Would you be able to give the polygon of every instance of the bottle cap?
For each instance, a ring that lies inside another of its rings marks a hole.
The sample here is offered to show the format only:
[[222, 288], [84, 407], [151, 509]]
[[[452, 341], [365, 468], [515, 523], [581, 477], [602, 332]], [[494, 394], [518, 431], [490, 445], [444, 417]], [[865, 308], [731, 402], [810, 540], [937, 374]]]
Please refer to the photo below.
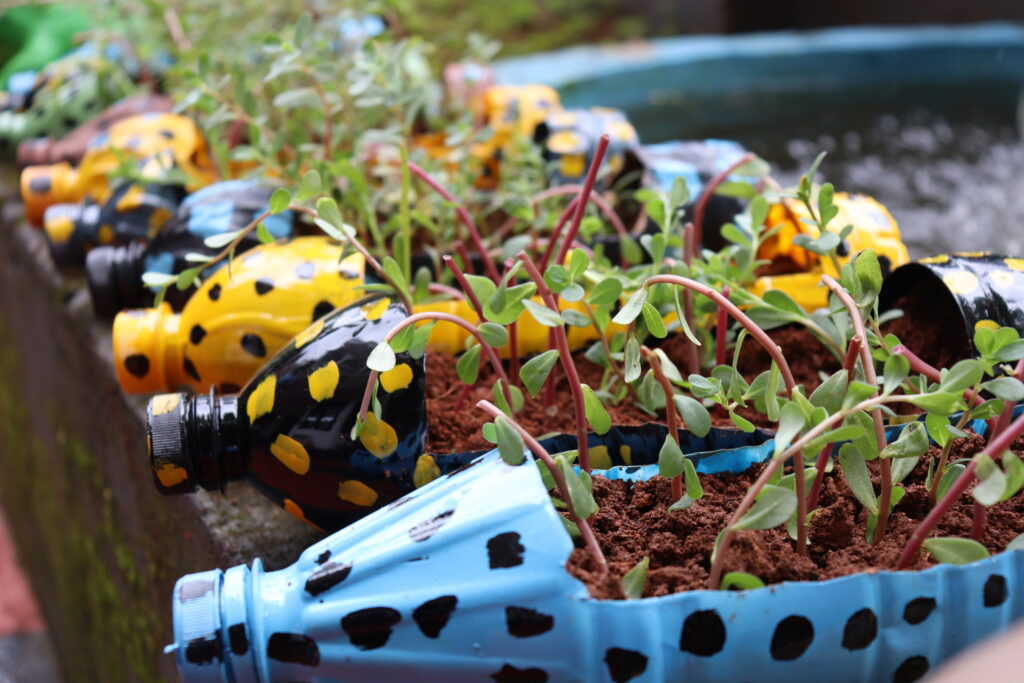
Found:
[[52, 257], [58, 269], [81, 264], [84, 254], [80, 241], [75, 239], [75, 233], [80, 227], [84, 207], [80, 204], [54, 204], [46, 208], [44, 213], [43, 226], [47, 236]]
[[141, 281], [142, 255], [145, 248], [142, 243], [136, 242], [125, 246], [92, 248], [86, 256], [85, 265], [87, 283], [95, 314], [104, 319], [111, 319], [119, 312], [125, 309], [141, 307], [153, 302]]
[[147, 432], [149, 453], [154, 482], [159, 492], [165, 495], [190, 493], [196, 490], [197, 486], [191, 472], [191, 464], [186, 451], [186, 437], [187, 421], [185, 417], [185, 410], [188, 398], [185, 394], [173, 393], [154, 396], [149, 402], [147, 409]]
[[174, 388], [166, 370], [174, 360], [169, 352], [177, 337], [180, 316], [172, 312], [170, 305], [165, 302], [158, 308], [126, 310], [118, 313], [114, 320], [112, 336], [114, 361], [118, 378], [122, 388], [126, 393], [135, 394], [168, 391]]
[[72, 166], [66, 163], [60, 163], [52, 165], [28, 166], [22, 172], [20, 178], [20, 187], [26, 218], [32, 225], [42, 226], [45, 211], [48, 206], [64, 201], [69, 201], [76, 198], [69, 196], [70, 177], [73, 172]]

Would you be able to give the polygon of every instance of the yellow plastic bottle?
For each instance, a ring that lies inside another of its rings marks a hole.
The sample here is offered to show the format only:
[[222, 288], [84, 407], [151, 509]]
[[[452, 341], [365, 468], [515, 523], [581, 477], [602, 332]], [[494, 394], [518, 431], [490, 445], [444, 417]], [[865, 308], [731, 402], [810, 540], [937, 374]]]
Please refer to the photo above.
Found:
[[75, 167], [66, 162], [27, 167], [22, 171], [20, 182], [26, 217], [30, 223], [41, 227], [45, 208], [54, 204], [78, 202], [87, 198], [101, 204], [113, 193], [107, 176], [121, 164], [126, 156], [138, 159], [142, 176], [157, 179], [169, 168], [175, 167], [184, 172], [188, 179], [186, 187], [190, 192], [214, 181], [216, 176], [204, 138], [195, 123], [186, 117], [164, 113], [151, 113], [126, 118], [92, 140], [79, 166]]
[[[815, 226], [802, 222], [809, 214], [803, 204], [795, 200], [786, 200], [770, 208], [766, 224], [769, 228], [781, 224], [781, 229], [761, 246], [757, 258], [771, 261], [772, 274], [759, 277], [749, 291], [759, 296], [772, 289], [782, 290], [808, 311], [827, 306], [829, 290], [819, 285], [822, 275], [839, 276], [830, 258], [823, 258], [792, 242], [797, 235], [802, 234], [815, 238], [821, 233]], [[876, 252], [886, 274], [891, 270], [909, 261], [909, 254], [901, 239], [899, 228], [894, 218], [884, 206], [869, 196], [837, 192], [833, 200], [839, 212], [829, 224], [829, 230], [837, 231], [849, 225], [855, 226], [840, 249], [840, 267], [860, 251], [870, 248]]]
[[342, 260], [342, 245], [326, 237], [300, 237], [254, 248], [233, 260], [230, 275], [227, 267], [221, 267], [198, 288], [179, 315], [166, 304], [158, 308], [123, 311], [114, 319], [113, 346], [116, 369], [122, 388], [129, 393], [152, 393], [186, 387], [204, 393], [212, 386], [224, 393], [232, 393], [243, 387], [266, 361], [318, 318], [363, 296], [363, 257], [357, 253]]

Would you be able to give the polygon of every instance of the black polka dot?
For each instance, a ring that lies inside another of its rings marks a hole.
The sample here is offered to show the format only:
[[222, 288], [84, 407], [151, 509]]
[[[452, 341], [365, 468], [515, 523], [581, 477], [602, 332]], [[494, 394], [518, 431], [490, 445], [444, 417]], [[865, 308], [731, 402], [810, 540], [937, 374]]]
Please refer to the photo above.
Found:
[[321, 301], [316, 304], [313, 311], [312, 318], [314, 322], [320, 318], [328, 314], [334, 310], [334, 305], [327, 301]]
[[453, 514], [455, 510], [448, 510], [416, 525], [409, 530], [410, 537], [416, 542], [422, 542], [427, 540], [443, 526]]
[[534, 637], [550, 631], [554, 625], [554, 617], [529, 608], [510, 606], [505, 608], [508, 633], [514, 637], [521, 638]]
[[717, 654], [723, 649], [726, 639], [726, 633], [725, 624], [716, 610], [700, 610], [692, 613], [684, 621], [680, 638], [680, 650], [696, 655], [706, 657]]
[[318, 595], [324, 592], [345, 580], [351, 572], [353, 566], [351, 563], [331, 562], [324, 565], [310, 576], [307, 580], [305, 586], [306, 592], [314, 596]]
[[361, 273], [353, 270], [343, 269], [339, 269], [339, 275], [344, 279], [350, 280], [357, 279], [361, 277]]
[[984, 585], [983, 593], [984, 607], [995, 607], [1001, 605], [1007, 598], [1008, 594], [1007, 583], [1005, 577], [999, 574], [991, 574]]
[[243, 655], [247, 653], [249, 649], [249, 644], [245, 629], [244, 623], [238, 623], [229, 627], [228, 632], [230, 648], [233, 654], [238, 655]]
[[849, 650], [858, 650], [863, 649], [870, 645], [876, 637], [878, 632], [878, 622], [877, 617], [871, 609], [865, 608], [854, 613], [848, 620], [845, 627], [842, 643], [843, 647]]
[[266, 348], [261, 338], [255, 334], [248, 333], [243, 336], [241, 340], [241, 345], [243, 349], [252, 355], [261, 358], [266, 356]]
[[200, 344], [203, 339], [206, 335], [205, 329], [201, 325], [197, 324], [191, 328], [189, 337], [192, 344], [196, 345]]
[[258, 295], [262, 296], [273, 290], [274, 286], [272, 280], [265, 278], [259, 278], [255, 283], [255, 289]]
[[185, 650], [185, 658], [188, 662], [198, 665], [207, 664], [221, 659], [221, 647], [219, 633], [213, 636], [193, 639], [188, 641]]
[[51, 181], [49, 177], [36, 177], [29, 182], [28, 189], [33, 194], [43, 194], [48, 193], [51, 189]]
[[487, 542], [487, 547], [490, 569], [509, 568], [524, 564], [522, 555], [525, 550], [524, 546], [520, 543], [520, 534], [513, 532], [506, 532], [490, 538]]
[[315, 274], [315, 263], [307, 261], [298, 265], [295, 269], [295, 274], [299, 279], [308, 280], [312, 279]]
[[518, 668], [506, 663], [499, 671], [491, 675], [491, 678], [498, 683], [546, 683], [548, 680], [548, 674], [543, 670], [535, 667], [523, 669]]
[[919, 680], [924, 677], [930, 667], [929, 663], [926, 657], [919, 655], [910, 657], [902, 662], [893, 675], [893, 683], [911, 683]]
[[278, 632], [271, 635], [267, 643], [266, 653], [269, 658], [279, 661], [313, 667], [318, 666], [320, 661], [320, 656], [317, 644], [313, 639], [304, 634]]
[[68, 130], [72, 129], [76, 127], [78, 123], [77, 119], [70, 117], [65, 117], [63, 120], [63, 124], [64, 128]]
[[162, 129], [158, 132], [161, 136], [168, 140], [174, 139], [174, 135], [173, 131], [166, 129]]
[[321, 565], [325, 562], [330, 558], [332, 554], [330, 550], [326, 550], [318, 556], [316, 560], [316, 563]]
[[240, 392], [241, 387], [236, 384], [228, 382], [225, 382], [220, 384], [218, 388], [220, 393], [225, 394], [235, 394]]
[[413, 619], [422, 632], [426, 637], [436, 639], [447, 624], [457, 605], [457, 597], [453, 595], [445, 595], [425, 602], [413, 611]]
[[608, 648], [604, 660], [608, 668], [611, 679], [616, 683], [625, 683], [643, 674], [647, 668], [648, 658], [640, 652], [619, 648]]
[[771, 655], [774, 659], [783, 661], [794, 660], [802, 656], [813, 641], [814, 633], [813, 626], [807, 618], [797, 615], [792, 615], [779, 622], [773, 634], [771, 645]]
[[186, 357], [183, 361], [183, 368], [186, 375], [197, 382], [201, 382], [201, 378], [194, 364], [190, 359]]
[[145, 355], [139, 354], [134, 354], [125, 358], [124, 365], [126, 370], [132, 375], [140, 378], [145, 377], [149, 370], [150, 364], [148, 359]]
[[912, 625], [917, 625], [926, 620], [930, 615], [936, 606], [936, 600], [931, 597], [919, 597], [908, 602], [905, 606], [903, 613], [903, 619], [908, 623]]
[[393, 628], [401, 619], [400, 613], [392, 608], [386, 607], [371, 607], [350, 613], [341, 619], [341, 627], [349, 637], [353, 645], [362, 650], [370, 650], [383, 647], [389, 639]]
[[208, 290], [208, 294], [209, 298], [213, 301], [217, 301], [220, 297], [222, 290], [221, 284], [215, 284]]

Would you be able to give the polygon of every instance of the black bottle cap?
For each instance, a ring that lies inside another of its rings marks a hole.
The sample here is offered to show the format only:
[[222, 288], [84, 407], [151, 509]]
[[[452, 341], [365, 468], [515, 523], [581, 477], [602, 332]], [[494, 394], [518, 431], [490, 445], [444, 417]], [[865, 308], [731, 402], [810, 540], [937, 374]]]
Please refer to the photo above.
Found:
[[141, 242], [122, 246], [94, 248], [87, 254], [85, 264], [87, 282], [95, 313], [99, 317], [110, 320], [121, 310], [146, 306], [151, 301], [141, 280], [144, 246]]

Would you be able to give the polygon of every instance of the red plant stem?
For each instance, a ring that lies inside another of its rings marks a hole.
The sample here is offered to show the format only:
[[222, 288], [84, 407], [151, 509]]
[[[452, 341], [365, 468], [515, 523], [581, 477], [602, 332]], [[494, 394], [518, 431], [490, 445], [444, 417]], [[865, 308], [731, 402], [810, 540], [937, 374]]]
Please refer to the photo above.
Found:
[[[673, 399], [674, 393], [671, 384], [663, 372], [659, 358], [648, 348], [642, 345], [641, 352], [649, 363], [655, 378], [659, 383], [663, 391], [665, 398], [666, 424], [669, 434], [678, 446], [679, 440], [676, 411]], [[682, 473], [671, 479], [671, 490], [673, 501], [678, 501], [683, 495], [683, 486]]]
[[756, 158], [753, 153], [747, 153], [742, 156], [731, 165], [713, 177], [703, 188], [694, 208], [694, 215], [695, 235], [698, 244], [702, 243], [703, 221], [708, 202], [714, 194], [716, 189], [738, 168]]
[[[688, 374], [698, 374], [700, 370], [700, 360], [696, 344], [687, 339], [684, 345], [685, 360], [687, 365]], [[683, 259], [685, 264], [689, 267], [695, 254], [691, 249], [694, 238], [694, 227], [692, 223], [686, 223], [683, 228], [684, 246]], [[694, 323], [692, 291], [685, 289], [683, 293], [683, 308], [686, 323], [692, 331]]]
[[[611, 138], [605, 133], [599, 139], [585, 180], [577, 201], [573, 218], [557, 257], [557, 263], [563, 263], [570, 247], [578, 232], [601, 165]], [[542, 261], [542, 271], [546, 270], [554, 244], [559, 240], [561, 228], [557, 228], [551, 237], [552, 241], [549, 245]]]
[[[916, 555], [924, 541], [958, 499], [977, 478], [976, 472], [979, 456], [975, 456], [943, 497], [932, 509], [927, 516], [914, 531], [897, 564], [897, 569], [905, 569]], [[1024, 414], [1012, 422], [1008, 428], [991, 440], [981, 452], [992, 457], [997, 457], [1010, 446], [1017, 437], [1024, 432]]]
[[[587, 439], [587, 424], [580, 379], [571, 354], [564, 325], [552, 328], [561, 364], [566, 375], [574, 406], [580, 467], [587, 472], [591, 472]], [[525, 251], [520, 251], [516, 256], [524, 265], [529, 276], [536, 283], [541, 300], [553, 311], [559, 311], [557, 301], [534, 262]]]
[[407, 166], [411, 172], [423, 181], [447, 201], [452, 203], [455, 207], [457, 215], [468, 231], [474, 246], [482, 258], [487, 276], [497, 283], [500, 276], [493, 260], [485, 247], [481, 236], [476, 226], [465, 207], [455, 199], [453, 195], [428, 173], [412, 161], [408, 161]]
[[468, 250], [463, 242], [460, 240], [454, 243], [453, 246], [456, 252], [463, 261], [463, 267], [466, 273], [475, 275], [475, 268], [471, 257]]
[[969, 538], [982, 543], [986, 528], [988, 516], [988, 508], [978, 501], [974, 501], [973, 508], [972, 526]]
[[[518, 384], [520, 380], [520, 362], [518, 344], [518, 321], [514, 321], [508, 326], [510, 373], [512, 381]], [[516, 262], [514, 258], [510, 258], [505, 261], [503, 277], [507, 277]]]
[[567, 484], [560, 469], [555, 463], [552, 457], [540, 443], [513, 419], [507, 416], [489, 401], [481, 400], [475, 405], [496, 419], [500, 416], [506, 419], [520, 435], [526, 445], [536, 457], [542, 461], [549, 470], [566, 505], [567, 512], [572, 520], [578, 527], [584, 540], [585, 546], [597, 565], [607, 573], [607, 563], [588, 520], [581, 519], [576, 513], [572, 501]]
[[[621, 219], [610, 204], [598, 193], [591, 193], [589, 198], [611, 225], [620, 238], [624, 239], [628, 236], [628, 231]], [[549, 188], [535, 195], [532, 200], [534, 207], [541, 201], [552, 197], [579, 193], [584, 187], [580, 185], [573, 184]], [[578, 202], [578, 198], [574, 198], [569, 207], [574, 208]]]
[[[462, 408], [464, 401], [468, 398], [474, 387], [474, 385], [463, 385], [457, 396], [454, 410], [458, 413]], [[478, 366], [482, 359], [478, 359]]]
[[[910, 366], [913, 371], [923, 375], [930, 381], [935, 382], [939, 382], [941, 377], [940, 371], [932, 366], [912, 352], [909, 348], [902, 344], [898, 344], [891, 350], [895, 354], [903, 356], [910, 362]], [[965, 399], [976, 406], [984, 402], [982, 398], [968, 389], [963, 392]]]
[[[997, 435], [1007, 427], [1012, 419], [1016, 404], [1013, 402], [1004, 401], [1004, 410], [999, 416], [989, 421], [989, 437], [990, 439]], [[1017, 362], [1014, 372], [1014, 377], [1019, 380], [1024, 381], [1024, 358]]]
[[669, 274], [651, 276], [644, 283], [644, 287], [662, 283], [677, 285], [707, 297], [726, 310], [730, 316], [746, 328], [750, 335], [762, 345], [779, 367], [782, 377], [787, 389], [787, 395], [791, 397], [796, 385], [790, 367], [783, 354], [780, 347], [752, 320], [728, 299], [724, 297], [715, 289], [691, 279]]
[[[816, 474], [808, 500], [808, 509], [816, 509], [826, 467], [835, 444], [830, 443], [825, 446], [819, 454], [815, 462]], [[864, 339], [856, 334], [851, 339], [843, 365], [843, 369], [847, 371], [848, 382], [852, 378], [858, 356]]]
[[[866, 383], [876, 387], [873, 395], [878, 396], [876, 370], [869, 346], [866, 342], [868, 338], [859, 308], [849, 293], [832, 277], [824, 275], [821, 280], [845, 306], [849, 314], [855, 335], [864, 340], [860, 348], [862, 368]], [[887, 529], [892, 486], [891, 463], [888, 458], [879, 458], [879, 465], [881, 490], [877, 525], [871, 544], [878, 544], [885, 536]], [[886, 438], [880, 409], [876, 408], [871, 412], [878, 449], [880, 451], [886, 446]]]
[[465, 294], [466, 299], [469, 301], [479, 317], [479, 321], [482, 322], [486, 321], [481, 303], [470, 285], [463, 272], [453, 258], [446, 253], [442, 258], [443, 263], [449, 268]]
[[793, 463], [795, 491], [797, 502], [797, 554], [806, 558], [808, 554], [807, 543], [807, 526], [806, 522], [807, 512], [806, 481], [805, 473], [804, 458], [802, 450], [796, 450], [793, 455], [794, 463]]
[[[724, 365], [726, 361], [727, 317], [727, 312], [720, 305], [717, 309], [716, 330], [716, 365]], [[727, 285], [722, 288], [722, 293], [723, 297], [728, 298], [730, 294], [730, 289]]]
[[[420, 321], [433, 320], [440, 322], [449, 322], [460, 326], [476, 338], [496, 373], [503, 382], [504, 395], [507, 402], [512, 405], [509, 383], [504, 367], [494, 349], [484, 340], [476, 326], [456, 316], [441, 312], [424, 312], [411, 315], [401, 321], [386, 334], [383, 341], [389, 342], [403, 329]], [[360, 407], [359, 416], [360, 421], [365, 420], [375, 384], [380, 373], [373, 369], [369, 376]]]

